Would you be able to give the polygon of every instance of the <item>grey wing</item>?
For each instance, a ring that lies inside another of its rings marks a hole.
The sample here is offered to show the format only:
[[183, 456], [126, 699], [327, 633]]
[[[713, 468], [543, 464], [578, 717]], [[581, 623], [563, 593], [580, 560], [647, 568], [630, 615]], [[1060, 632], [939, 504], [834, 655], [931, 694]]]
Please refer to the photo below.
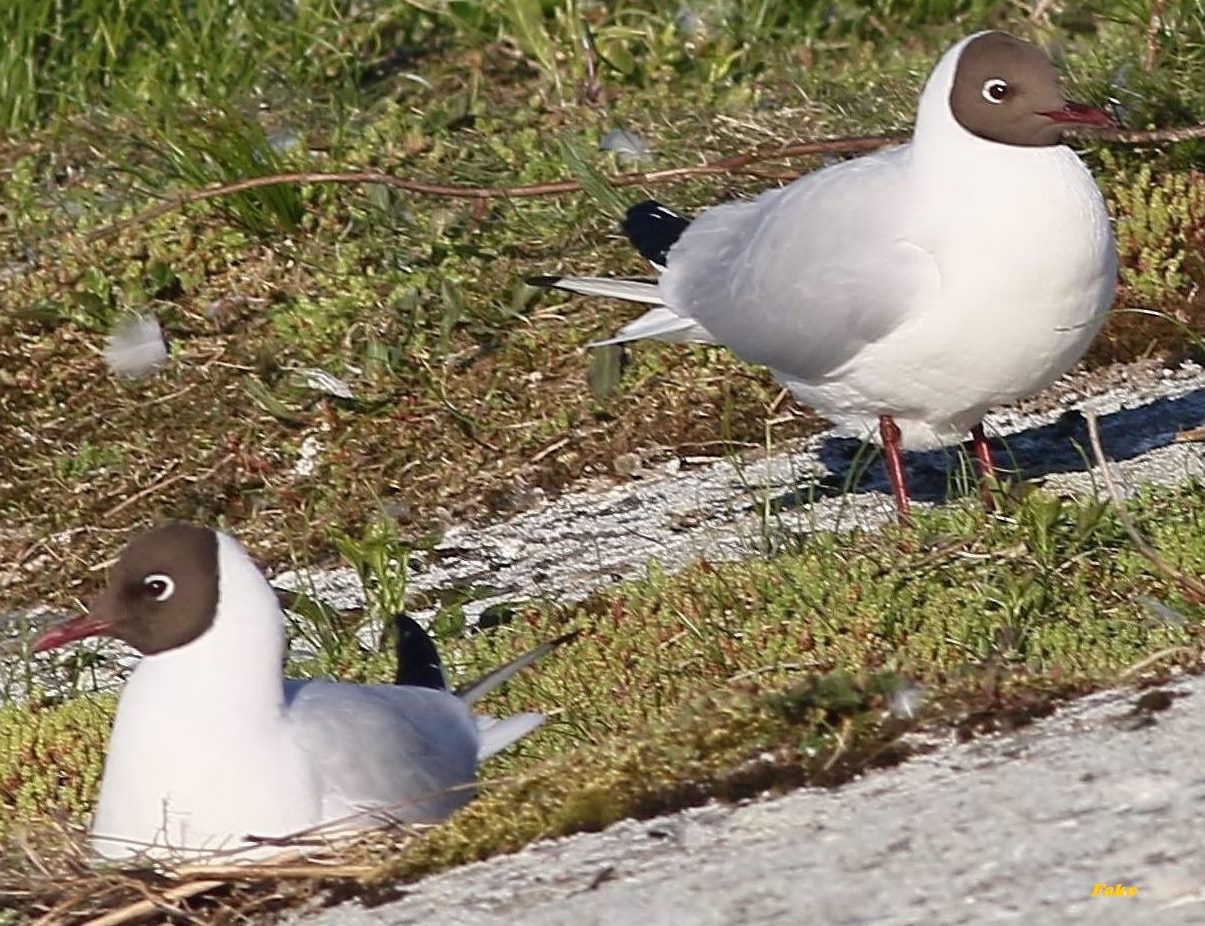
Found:
[[322, 681], [286, 681], [287, 713], [297, 743], [311, 758], [323, 796], [324, 819], [342, 818], [361, 810], [375, 810], [377, 819], [385, 816], [408, 822], [435, 822], [471, 800], [476, 773], [478, 738], [476, 723], [464, 703], [446, 691], [407, 686], [361, 685]]
[[937, 262], [910, 231], [907, 148], [838, 164], [750, 201], [710, 208], [694, 221], [669, 253], [667, 271], [661, 279], [661, 293], [670, 309], [701, 324], [714, 338], [744, 358], [805, 381], [822, 378], [939, 298], [941, 279]]

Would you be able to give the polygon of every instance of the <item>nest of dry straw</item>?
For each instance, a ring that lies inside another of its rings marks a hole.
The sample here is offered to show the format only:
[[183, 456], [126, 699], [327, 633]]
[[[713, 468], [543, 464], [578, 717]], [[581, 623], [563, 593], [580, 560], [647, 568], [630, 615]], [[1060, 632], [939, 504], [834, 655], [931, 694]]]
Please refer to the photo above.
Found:
[[78, 826], [60, 823], [32, 834], [17, 834], [0, 866], [0, 923], [9, 923], [8, 917], [35, 926], [124, 926], [131, 923], [172, 922], [218, 924], [243, 921], [250, 915], [382, 890], [388, 879], [389, 860], [423, 834], [418, 828], [400, 827], [339, 839], [311, 836], [280, 843], [281, 855], [267, 860], [223, 863], [219, 860], [170, 866], [158, 865], [133, 868], [95, 867], [90, 860], [86, 833]]

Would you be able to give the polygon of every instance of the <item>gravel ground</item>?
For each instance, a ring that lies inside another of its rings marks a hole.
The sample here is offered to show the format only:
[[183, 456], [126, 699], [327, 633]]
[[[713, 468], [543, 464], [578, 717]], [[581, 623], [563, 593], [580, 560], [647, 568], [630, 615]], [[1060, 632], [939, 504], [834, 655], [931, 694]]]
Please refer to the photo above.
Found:
[[[372, 909], [350, 904], [290, 919], [290, 926], [605, 926], [751, 926], [801, 923], [870, 926], [1017, 924], [1197, 924], [1205, 922], [1205, 860], [1200, 847], [1205, 824], [1205, 773], [1199, 760], [1205, 737], [1205, 679], [1182, 677], [1155, 692], [1116, 691], [1084, 698], [1029, 728], [964, 744], [942, 743], [934, 751], [891, 770], [878, 771], [836, 790], [802, 789], [783, 797], [733, 807], [712, 805], [643, 822], [627, 821], [605, 831], [536, 844], [513, 856], [478, 863], [419, 882], [405, 898]], [[1134, 896], [1092, 896], [1097, 885], [1138, 889]]]

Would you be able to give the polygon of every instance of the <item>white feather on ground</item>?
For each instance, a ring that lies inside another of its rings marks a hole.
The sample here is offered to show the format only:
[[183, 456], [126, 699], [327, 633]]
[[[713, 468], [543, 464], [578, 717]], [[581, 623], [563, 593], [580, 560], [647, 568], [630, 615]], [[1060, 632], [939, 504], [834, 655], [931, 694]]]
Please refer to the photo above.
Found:
[[160, 325], [154, 316], [136, 314], [122, 319], [112, 330], [104, 354], [105, 362], [112, 371], [127, 378], [136, 379], [151, 375], [166, 365], [168, 358], [167, 348]]

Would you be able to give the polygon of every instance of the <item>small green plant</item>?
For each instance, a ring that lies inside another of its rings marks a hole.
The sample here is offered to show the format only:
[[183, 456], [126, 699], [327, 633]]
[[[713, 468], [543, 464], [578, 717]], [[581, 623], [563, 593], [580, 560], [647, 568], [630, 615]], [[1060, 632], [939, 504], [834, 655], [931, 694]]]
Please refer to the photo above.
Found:
[[1205, 285], [1205, 193], [1205, 175], [1197, 171], [1161, 173], [1148, 161], [1135, 166], [1124, 164], [1107, 151], [1102, 154], [1102, 162], [1111, 175], [1108, 189], [1116, 218], [1116, 234], [1121, 263], [1120, 273], [1123, 284], [1147, 307], [1166, 308], [1169, 302], [1182, 303], [1193, 289]]
[[[200, 189], [220, 183], [229, 183], [253, 177], [287, 172], [292, 166], [288, 149], [271, 140], [258, 123], [232, 112], [209, 111], [192, 120], [175, 122], [172, 127], [160, 131], [143, 142], [151, 158], [158, 161], [156, 173], [169, 179], [183, 189]], [[229, 195], [216, 202], [216, 208], [232, 223], [255, 235], [296, 231], [303, 214], [301, 195], [297, 185], [278, 184]], [[146, 169], [130, 167], [130, 172], [148, 185], [156, 182]]]
[[65, 483], [71, 483], [82, 477], [86, 477], [106, 467], [118, 465], [122, 462], [123, 456], [122, 448], [118, 446], [97, 446], [86, 440], [71, 452], [65, 452], [56, 463], [57, 474]]
[[336, 549], [347, 563], [351, 565], [359, 578], [367, 600], [367, 611], [373, 621], [383, 627], [391, 616], [405, 610], [408, 564], [413, 547], [402, 540], [394, 520], [382, 515], [367, 521], [360, 536], [355, 537], [345, 534], [336, 535], [333, 542]]
[[104, 753], [114, 709], [112, 697], [77, 697], [58, 704], [42, 704], [40, 696], [36, 691], [22, 704], [10, 704], [0, 707], [0, 835], [15, 823], [27, 824], [53, 811], [71, 816], [81, 816], [91, 808], [100, 779]]

